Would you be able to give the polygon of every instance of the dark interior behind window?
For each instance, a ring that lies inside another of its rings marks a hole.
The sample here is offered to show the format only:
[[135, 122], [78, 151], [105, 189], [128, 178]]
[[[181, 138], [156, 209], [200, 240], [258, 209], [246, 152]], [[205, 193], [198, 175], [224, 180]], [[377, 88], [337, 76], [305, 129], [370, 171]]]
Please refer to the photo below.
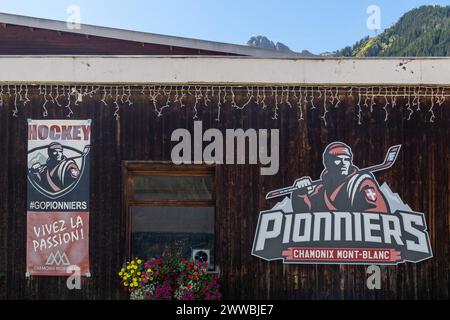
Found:
[[128, 164], [126, 172], [126, 208], [129, 219], [129, 246], [130, 256], [137, 256], [145, 258], [161, 256], [165, 250], [176, 243], [181, 249], [182, 255], [187, 258], [198, 257], [207, 257], [210, 264], [210, 270], [215, 269], [214, 238], [215, 199], [214, 188], [214, 167], [208, 166], [189, 165], [177, 166], [170, 164], [139, 163], [134, 165]]

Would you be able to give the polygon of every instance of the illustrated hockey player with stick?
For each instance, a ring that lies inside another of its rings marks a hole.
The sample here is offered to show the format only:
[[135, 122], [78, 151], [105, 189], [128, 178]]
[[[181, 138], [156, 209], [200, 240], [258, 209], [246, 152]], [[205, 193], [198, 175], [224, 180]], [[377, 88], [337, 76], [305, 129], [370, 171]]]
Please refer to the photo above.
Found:
[[342, 142], [335, 142], [328, 145], [323, 154], [323, 159], [324, 169], [321, 175], [321, 183], [311, 186], [312, 182], [311, 177], [303, 177], [296, 180], [295, 185], [298, 189], [292, 192], [291, 200], [294, 212], [346, 211], [361, 212], [371, 212], [386, 213], [390, 212], [387, 202], [383, 194], [380, 190], [377, 182], [373, 175], [369, 172], [361, 172], [357, 167], [353, 165], [353, 156], [351, 148]]
[[343, 142], [333, 142], [328, 145], [323, 154], [323, 159], [324, 169], [319, 180], [313, 181], [308, 176], [297, 179], [292, 187], [289, 187], [272, 191], [267, 194], [266, 199], [282, 196], [287, 194], [291, 194], [292, 207], [294, 212], [346, 211], [361, 212], [366, 212], [389, 213], [390, 209], [385, 197], [381, 191], [377, 182], [372, 172], [383, 170], [391, 167], [395, 161], [400, 149], [400, 144], [390, 148], [383, 163], [367, 168], [361, 170], [353, 164], [353, 154], [351, 148]]
[[80, 170], [73, 158], [67, 158], [63, 152], [63, 146], [57, 142], [53, 142], [48, 147], [48, 158], [45, 165], [41, 165], [40, 163], [36, 163], [33, 167], [29, 169], [29, 175], [36, 183], [49, 192], [57, 192], [71, 185], [79, 176]]

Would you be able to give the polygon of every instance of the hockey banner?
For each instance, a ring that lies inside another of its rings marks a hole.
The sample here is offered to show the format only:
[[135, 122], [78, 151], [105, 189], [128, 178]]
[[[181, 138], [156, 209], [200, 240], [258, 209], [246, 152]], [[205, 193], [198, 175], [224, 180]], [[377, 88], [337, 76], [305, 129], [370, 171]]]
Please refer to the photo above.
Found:
[[81, 275], [89, 275], [89, 195], [91, 120], [28, 120], [27, 198], [27, 276], [68, 276], [74, 268], [79, 268]]
[[433, 257], [424, 213], [413, 211], [385, 182], [380, 186], [373, 173], [379, 171], [391, 168], [397, 159], [401, 146], [397, 145], [389, 148], [383, 163], [362, 169], [353, 164], [353, 152], [349, 146], [341, 142], [333, 142], [324, 149], [322, 162], [324, 166], [320, 179], [314, 181], [308, 176], [298, 178], [292, 186], [272, 191], [266, 195], [266, 199], [285, 197], [271, 209], [260, 213], [251, 255], [267, 260], [281, 260], [285, 263], [316, 264], [389, 264], [393, 265], [406, 262], [416, 263]]

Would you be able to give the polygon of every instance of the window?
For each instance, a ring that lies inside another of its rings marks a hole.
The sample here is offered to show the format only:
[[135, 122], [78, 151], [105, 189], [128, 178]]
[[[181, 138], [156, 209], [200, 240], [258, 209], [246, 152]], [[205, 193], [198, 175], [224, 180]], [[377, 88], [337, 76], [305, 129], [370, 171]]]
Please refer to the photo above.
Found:
[[215, 269], [214, 252], [215, 205], [214, 182], [214, 167], [199, 165], [181, 165], [149, 163], [140, 163], [126, 162], [125, 167], [125, 199], [129, 228], [129, 251], [131, 256], [137, 256], [145, 258], [159, 256], [169, 247], [177, 243], [181, 247], [182, 255], [187, 258], [195, 257], [209, 261], [211, 270]]

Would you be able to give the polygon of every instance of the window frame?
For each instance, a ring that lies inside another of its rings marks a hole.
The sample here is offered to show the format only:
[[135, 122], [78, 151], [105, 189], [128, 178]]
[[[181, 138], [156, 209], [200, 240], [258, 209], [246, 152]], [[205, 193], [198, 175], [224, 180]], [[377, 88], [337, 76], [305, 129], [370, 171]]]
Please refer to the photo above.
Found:
[[[123, 161], [122, 172], [122, 184], [123, 190], [122, 195], [123, 211], [125, 218], [126, 239], [125, 248], [126, 257], [130, 259], [132, 254], [131, 237], [132, 231], [131, 216], [131, 208], [134, 206], [176, 206], [199, 207], [214, 207], [214, 244], [215, 270], [218, 269], [216, 250], [217, 238], [216, 240], [217, 229], [216, 216], [217, 218], [216, 193], [216, 166], [203, 164], [184, 164], [176, 165], [171, 162], [165, 161]], [[136, 176], [156, 176], [211, 176], [213, 181], [212, 186], [212, 198], [209, 200], [195, 200], [155, 199], [137, 200], [133, 198], [133, 181]]]

